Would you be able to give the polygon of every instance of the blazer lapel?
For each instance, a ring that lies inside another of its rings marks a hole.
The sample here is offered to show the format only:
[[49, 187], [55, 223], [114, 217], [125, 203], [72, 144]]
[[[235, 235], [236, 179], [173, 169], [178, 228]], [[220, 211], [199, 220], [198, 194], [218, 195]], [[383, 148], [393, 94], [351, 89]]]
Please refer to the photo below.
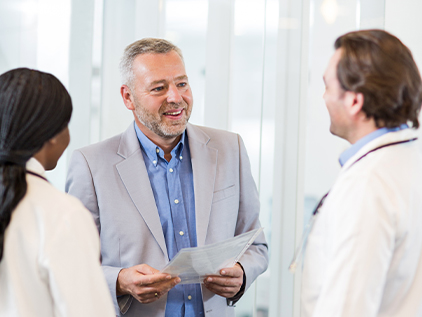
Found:
[[196, 126], [189, 124], [187, 124], [187, 131], [192, 165], [194, 185], [196, 223], [197, 245], [202, 247], [205, 243], [213, 196], [217, 164], [218, 150], [210, 147], [207, 145], [210, 139], [208, 135]]
[[166, 257], [168, 256], [164, 237], [159, 216], [154, 197], [150, 184], [148, 175], [134, 127], [132, 123], [122, 136], [117, 154], [126, 159], [116, 165], [119, 175], [135, 206], [143, 218]]

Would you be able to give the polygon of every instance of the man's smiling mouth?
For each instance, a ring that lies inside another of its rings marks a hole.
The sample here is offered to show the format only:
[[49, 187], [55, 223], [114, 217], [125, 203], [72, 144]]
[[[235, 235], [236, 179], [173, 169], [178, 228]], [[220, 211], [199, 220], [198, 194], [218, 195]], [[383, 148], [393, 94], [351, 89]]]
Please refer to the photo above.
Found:
[[168, 115], [175, 116], [179, 115], [183, 110], [183, 109], [178, 110], [180, 111], [166, 112], [165, 111], [164, 115]]

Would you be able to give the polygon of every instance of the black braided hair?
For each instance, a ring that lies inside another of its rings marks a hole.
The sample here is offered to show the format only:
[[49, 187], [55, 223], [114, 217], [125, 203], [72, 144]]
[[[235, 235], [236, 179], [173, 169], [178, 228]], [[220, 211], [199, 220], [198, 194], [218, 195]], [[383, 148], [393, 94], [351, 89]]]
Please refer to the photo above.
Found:
[[50, 74], [25, 68], [17, 68], [0, 75], [0, 262], [3, 256], [5, 230], [10, 223], [12, 212], [25, 195], [27, 188], [25, 163], [42, 148], [45, 143], [67, 127], [71, 117], [72, 107], [71, 99], [66, 89], [56, 77]]

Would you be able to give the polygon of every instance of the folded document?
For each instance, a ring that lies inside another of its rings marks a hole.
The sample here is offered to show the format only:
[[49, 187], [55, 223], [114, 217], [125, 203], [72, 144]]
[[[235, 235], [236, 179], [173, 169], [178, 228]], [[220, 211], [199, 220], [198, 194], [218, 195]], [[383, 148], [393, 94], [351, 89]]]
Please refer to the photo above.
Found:
[[164, 268], [161, 272], [169, 274], [173, 276], [179, 276], [181, 280], [180, 284], [202, 283], [205, 277], [209, 275], [220, 275], [219, 271], [224, 268], [232, 267], [240, 258], [264, 228], [259, 228], [254, 230], [247, 232], [224, 241], [200, 247], [188, 248], [181, 249], [176, 255]]

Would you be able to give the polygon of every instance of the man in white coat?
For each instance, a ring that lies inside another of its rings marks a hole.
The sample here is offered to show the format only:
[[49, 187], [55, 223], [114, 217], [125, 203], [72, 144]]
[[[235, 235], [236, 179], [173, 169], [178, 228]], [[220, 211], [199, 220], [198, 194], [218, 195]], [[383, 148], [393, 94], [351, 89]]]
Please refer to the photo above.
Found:
[[308, 239], [303, 271], [302, 288], [302, 316], [333, 317], [379, 316], [400, 317], [422, 316], [422, 153], [416, 130], [419, 126], [418, 116], [422, 102], [422, 87], [420, 74], [408, 48], [392, 35], [382, 30], [365, 30], [346, 34], [338, 38], [335, 43], [336, 50], [324, 74], [325, 89], [324, 98], [331, 120], [330, 132], [348, 141], [353, 145], [340, 156], [341, 172], [321, 207], [315, 211], [315, 222]]
[[188, 123], [193, 104], [192, 95], [181, 52], [176, 46], [162, 39], [144, 39], [127, 46], [121, 62], [122, 79], [121, 94], [126, 107], [133, 113], [135, 119], [124, 133], [74, 152], [70, 164], [66, 188], [69, 193], [79, 198], [92, 214], [100, 234], [102, 265], [116, 309], [116, 314], [127, 316], [169, 316], [173, 317], [192, 316], [234, 316], [234, 304], [268, 265], [267, 245], [262, 233], [233, 267], [221, 270], [219, 276], [206, 277], [204, 285], [196, 284], [176, 285], [181, 279], [158, 273], [182, 248], [202, 246], [221, 241], [260, 227], [258, 193], [251, 174], [249, 160], [243, 142], [238, 134], [193, 125]]

